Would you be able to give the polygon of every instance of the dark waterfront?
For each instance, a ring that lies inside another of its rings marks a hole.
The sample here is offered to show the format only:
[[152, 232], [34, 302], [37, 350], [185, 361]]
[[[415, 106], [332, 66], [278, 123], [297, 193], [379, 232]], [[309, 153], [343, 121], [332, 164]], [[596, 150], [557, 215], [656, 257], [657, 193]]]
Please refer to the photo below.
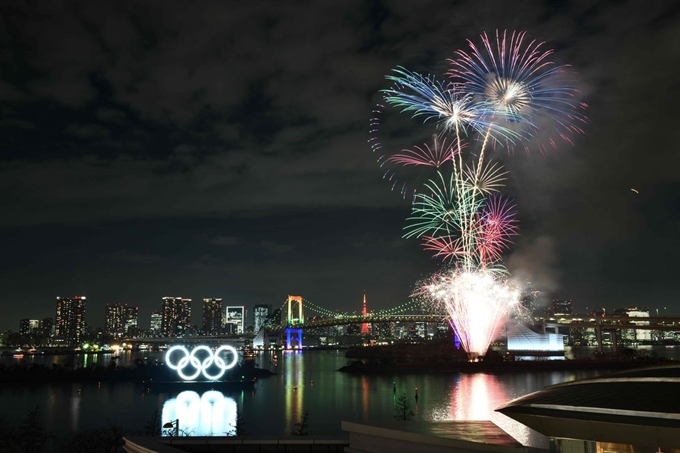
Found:
[[[0, 390], [0, 414], [18, 422], [36, 405], [40, 405], [46, 427], [58, 435], [71, 431], [101, 426], [108, 420], [123, 427], [126, 433], [141, 433], [157, 408], [162, 414], [162, 423], [179, 418], [181, 430], [193, 435], [224, 435], [235, 422], [237, 410], [241, 412], [248, 435], [279, 436], [289, 434], [306, 409], [310, 415], [310, 434], [331, 435], [340, 433], [340, 420], [345, 419], [372, 420], [393, 418], [394, 384], [399, 395], [404, 391], [414, 407], [415, 418], [423, 420], [492, 420], [524, 444], [546, 447], [545, 438], [493, 410], [502, 404], [555, 383], [601, 374], [607, 371], [535, 371], [504, 373], [441, 373], [397, 375], [355, 376], [335, 371], [347, 363], [344, 350], [333, 351], [305, 351], [301, 353], [279, 353], [275, 366], [271, 354], [260, 355], [256, 361], [260, 367], [275, 371], [277, 375], [259, 380], [252, 390], [227, 392], [203, 391], [144, 392], [141, 385], [132, 382], [71, 384], [4, 384]], [[119, 366], [130, 366], [136, 358], [162, 359], [162, 353], [126, 352], [121, 356]], [[109, 355], [75, 356], [77, 365], [106, 364], [111, 360]], [[36, 356], [23, 359], [27, 365], [38, 363], [49, 365], [67, 360], [67, 356]], [[659, 355], [676, 359], [680, 358], [680, 348], [653, 347]], [[593, 352], [585, 347], [568, 353], [579, 357]], [[4, 356], [1, 363], [8, 365], [18, 360]], [[415, 401], [416, 386], [419, 399]]]

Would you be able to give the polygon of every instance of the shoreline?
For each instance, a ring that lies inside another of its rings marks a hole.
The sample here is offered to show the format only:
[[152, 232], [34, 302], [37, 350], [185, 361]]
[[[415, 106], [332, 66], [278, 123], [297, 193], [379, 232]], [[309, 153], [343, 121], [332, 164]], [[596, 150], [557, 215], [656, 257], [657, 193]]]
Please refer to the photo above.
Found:
[[577, 370], [620, 370], [644, 367], [677, 364], [672, 360], [634, 360], [630, 361], [610, 360], [549, 360], [502, 362], [452, 362], [448, 364], [438, 364], [434, 366], [424, 363], [384, 364], [376, 363], [371, 364], [357, 360], [342, 367], [337, 371], [352, 374], [364, 374], [369, 375], [388, 374], [457, 373], [477, 373], [481, 372], [496, 373], [524, 371], [554, 371]]

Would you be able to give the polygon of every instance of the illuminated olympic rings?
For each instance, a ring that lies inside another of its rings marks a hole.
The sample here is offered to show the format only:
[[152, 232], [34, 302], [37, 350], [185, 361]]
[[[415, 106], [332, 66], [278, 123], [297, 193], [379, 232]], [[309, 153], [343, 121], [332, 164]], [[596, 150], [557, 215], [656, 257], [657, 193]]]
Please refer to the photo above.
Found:
[[[168, 367], [177, 371], [179, 376], [184, 380], [194, 380], [202, 373], [205, 378], [211, 380], [216, 380], [221, 378], [227, 370], [233, 368], [236, 364], [238, 360], [238, 352], [234, 347], [227, 345], [223, 345], [219, 347], [214, 351], [207, 346], [203, 345], [195, 347], [190, 353], [183, 345], [175, 345], [168, 349], [165, 356], [165, 361]], [[233, 356], [233, 360], [228, 364], [218, 355], [223, 351], [227, 351], [231, 352]], [[175, 351], [181, 352], [183, 356], [177, 363], [173, 363], [170, 358]], [[189, 365], [196, 370], [194, 374], [188, 375], [183, 372]], [[220, 370], [215, 375], [211, 375], [207, 370], [214, 365]], [[208, 355], [201, 361], [197, 356], [198, 351], [205, 351]]]

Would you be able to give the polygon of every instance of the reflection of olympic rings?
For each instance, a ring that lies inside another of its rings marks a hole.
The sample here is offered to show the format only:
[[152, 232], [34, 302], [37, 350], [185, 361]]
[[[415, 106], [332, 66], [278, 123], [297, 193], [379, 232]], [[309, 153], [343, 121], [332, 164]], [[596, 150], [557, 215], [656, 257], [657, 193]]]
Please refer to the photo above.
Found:
[[[212, 351], [208, 346], [202, 345], [195, 347], [190, 353], [183, 345], [175, 345], [168, 349], [165, 356], [165, 361], [169, 368], [177, 370], [179, 376], [184, 380], [194, 380], [202, 373], [205, 378], [211, 380], [216, 380], [221, 378], [227, 370], [233, 368], [236, 364], [238, 360], [238, 353], [234, 347], [227, 345], [223, 345]], [[223, 358], [218, 355], [223, 351], [227, 351], [232, 353], [233, 357], [232, 363], [227, 364]], [[176, 350], [180, 352], [184, 355], [176, 364], [171, 362], [170, 357]], [[184, 369], [189, 365], [196, 369], [195, 373], [190, 375], [184, 374]], [[198, 351], [205, 351], [208, 355], [201, 361], [197, 356]], [[213, 375], [207, 371], [213, 365], [219, 369], [218, 373]]]

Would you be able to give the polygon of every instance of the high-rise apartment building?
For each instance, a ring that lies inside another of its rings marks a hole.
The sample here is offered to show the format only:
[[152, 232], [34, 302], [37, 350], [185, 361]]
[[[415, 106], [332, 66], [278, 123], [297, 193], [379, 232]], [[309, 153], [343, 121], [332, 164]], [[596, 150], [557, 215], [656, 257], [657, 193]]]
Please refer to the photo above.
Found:
[[138, 312], [139, 308], [135, 306], [130, 306], [117, 303], [112, 305], [106, 304], [105, 315], [105, 324], [106, 334], [117, 337], [134, 333], [138, 324]]
[[40, 320], [26, 319], [20, 319], [19, 332], [22, 335], [31, 335], [41, 333], [39, 332], [40, 326]]
[[57, 297], [55, 323], [55, 338], [60, 341], [73, 345], [80, 344], [82, 337], [85, 332], [85, 322], [86, 298], [80, 296], [70, 297]]
[[122, 336], [124, 332], [124, 306], [118, 303], [111, 305], [107, 303], [105, 307], [105, 331], [107, 335], [116, 336]]
[[41, 335], [45, 337], [51, 337], [53, 334], [54, 325], [54, 321], [51, 317], [47, 317], [40, 320], [40, 327]]
[[203, 324], [202, 329], [205, 334], [216, 335], [221, 333], [223, 329], [222, 298], [203, 298]]
[[150, 333], [153, 335], [161, 335], [162, 319], [162, 313], [159, 311], [153, 311], [151, 315], [150, 322]]
[[272, 308], [270, 304], [259, 304], [254, 306], [253, 314], [254, 318], [254, 332], [256, 333], [260, 331], [265, 322], [268, 317], [272, 312]]
[[190, 299], [178, 297], [162, 297], [162, 308], [161, 312], [162, 316], [161, 334], [164, 336], [180, 336], [184, 335], [191, 325], [190, 319], [191, 315]]
[[124, 312], [124, 319], [123, 326], [125, 335], [137, 335], [138, 331], [138, 318], [139, 306], [129, 306], [125, 305]]
[[245, 306], [226, 306], [226, 319], [227, 331], [236, 334], [244, 334]]

